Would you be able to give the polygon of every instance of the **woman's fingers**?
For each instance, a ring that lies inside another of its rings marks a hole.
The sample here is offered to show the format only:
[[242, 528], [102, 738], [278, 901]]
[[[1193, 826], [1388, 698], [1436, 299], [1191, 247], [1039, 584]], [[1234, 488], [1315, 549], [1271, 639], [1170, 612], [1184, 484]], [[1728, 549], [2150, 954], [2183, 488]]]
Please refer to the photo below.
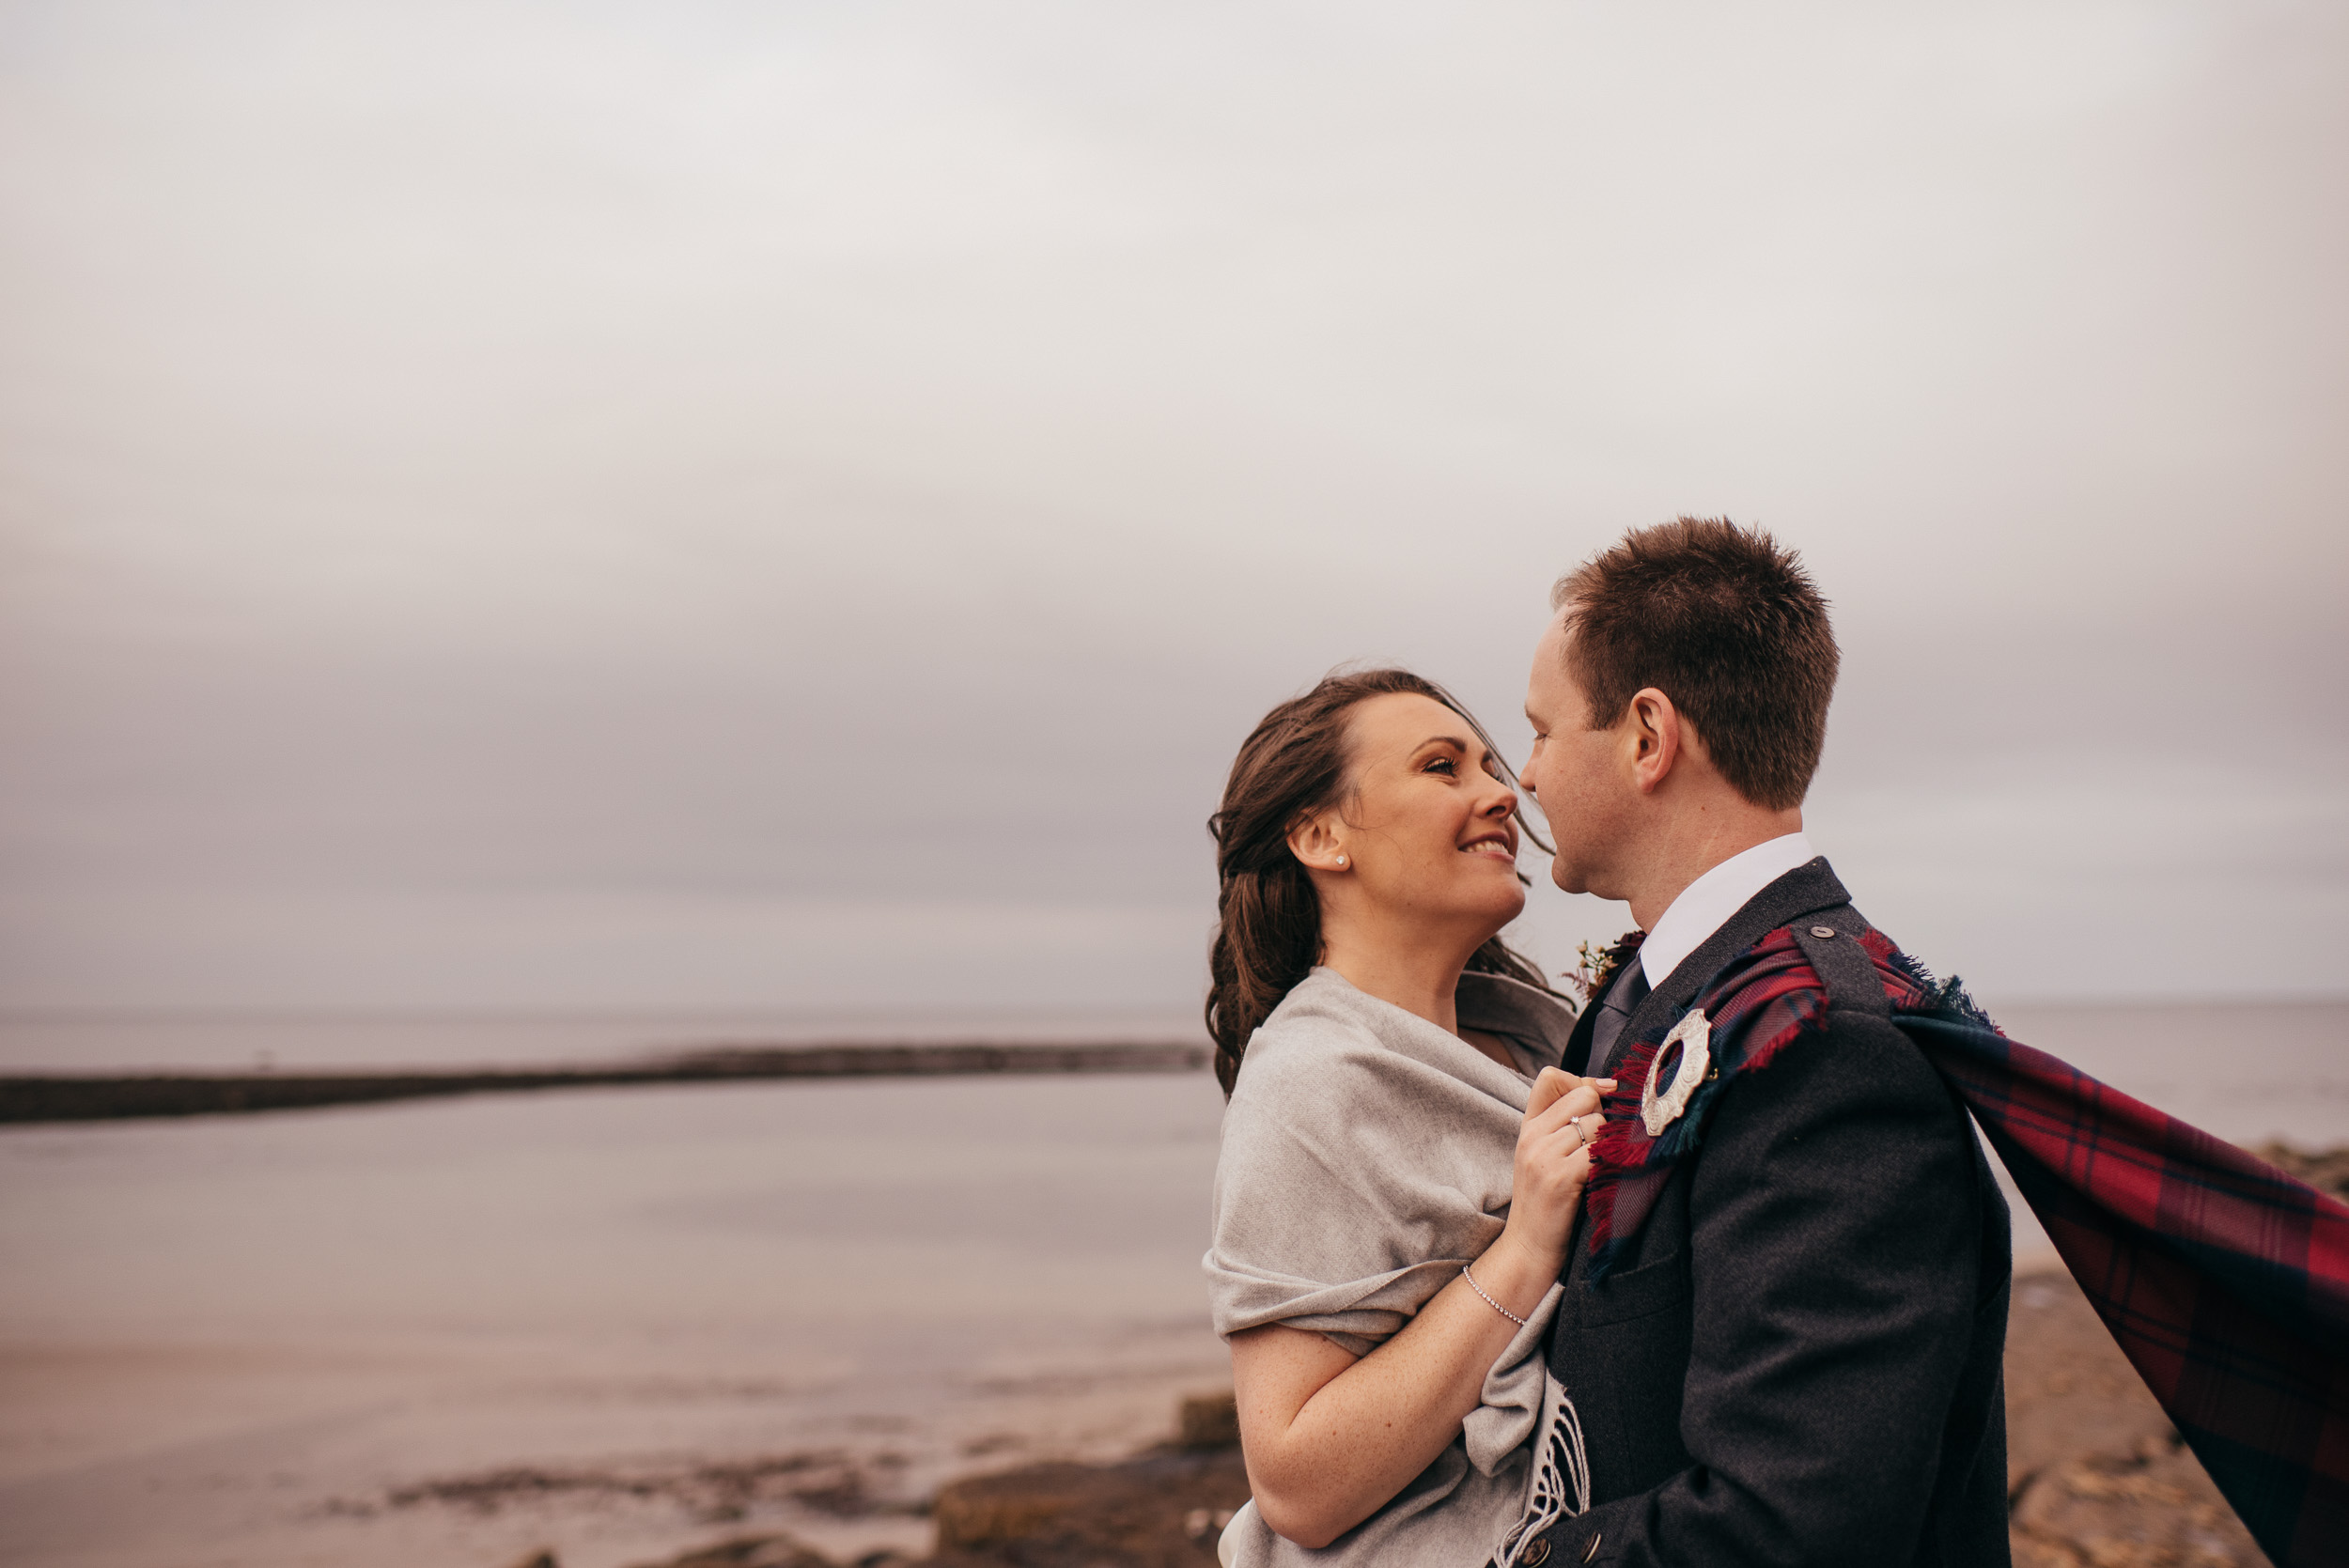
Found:
[[1547, 1159], [1563, 1163], [1590, 1147], [1604, 1130], [1604, 1117], [1594, 1114], [1567, 1121], [1543, 1134], [1535, 1145], [1536, 1151]]
[[1579, 1107], [1563, 1114], [1581, 1114], [1598, 1109], [1602, 1095], [1616, 1088], [1616, 1080], [1610, 1078], [1591, 1079], [1577, 1077], [1555, 1067], [1546, 1067], [1536, 1076], [1529, 1094], [1525, 1117], [1530, 1121], [1552, 1110], [1562, 1099], [1579, 1098]]
[[1590, 1144], [1603, 1133], [1605, 1119], [1599, 1109], [1603, 1093], [1614, 1087], [1612, 1079], [1585, 1079], [1556, 1069], [1545, 1069], [1531, 1091], [1518, 1157], [1520, 1198], [1532, 1199], [1538, 1191], [1545, 1206], [1559, 1205], [1557, 1223], [1569, 1223], [1591, 1168]]
[[1547, 1110], [1579, 1083], [1582, 1081], [1555, 1067], [1546, 1067], [1536, 1076], [1529, 1094], [1526, 1116], [1530, 1120]]
[[1595, 1140], [1604, 1120], [1591, 1113], [1571, 1118], [1564, 1125], [1563, 1131], [1571, 1146], [1577, 1148], [1585, 1147]]
[[1590, 1163], [1590, 1144], [1574, 1145], [1570, 1142], [1556, 1151], [1556, 1162], [1553, 1168], [1567, 1185], [1579, 1186], [1586, 1177]]
[[1583, 1083], [1572, 1088], [1551, 1102], [1538, 1114], [1529, 1112], [1527, 1124], [1545, 1129], [1561, 1126], [1570, 1121], [1598, 1111], [1601, 1103], [1599, 1092]]

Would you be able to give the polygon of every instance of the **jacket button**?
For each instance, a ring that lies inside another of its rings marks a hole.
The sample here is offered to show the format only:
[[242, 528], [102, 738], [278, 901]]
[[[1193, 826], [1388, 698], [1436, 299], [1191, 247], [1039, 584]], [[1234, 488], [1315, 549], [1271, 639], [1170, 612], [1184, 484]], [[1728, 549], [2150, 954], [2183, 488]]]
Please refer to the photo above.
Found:
[[1825, 925], [1815, 925], [1810, 928], [1810, 934], [1818, 939], [1831, 939], [1836, 933], [1832, 928]]
[[1536, 1568], [1548, 1559], [1551, 1545], [1547, 1538], [1537, 1538], [1529, 1544], [1517, 1560], [1522, 1568]]
[[1595, 1533], [1592, 1539], [1582, 1554], [1582, 1561], [1587, 1563], [1594, 1558], [1603, 1539], [1603, 1533]]

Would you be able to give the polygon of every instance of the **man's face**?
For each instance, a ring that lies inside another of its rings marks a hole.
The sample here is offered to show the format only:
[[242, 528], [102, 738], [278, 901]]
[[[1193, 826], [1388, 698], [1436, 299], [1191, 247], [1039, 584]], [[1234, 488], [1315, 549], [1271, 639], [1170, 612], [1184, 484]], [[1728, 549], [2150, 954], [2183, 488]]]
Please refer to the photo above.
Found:
[[1567, 639], [1563, 612], [1549, 623], [1535, 651], [1525, 710], [1536, 737], [1520, 782], [1540, 804], [1556, 848], [1552, 879], [1563, 891], [1611, 896], [1611, 852], [1626, 842], [1637, 800], [1618, 729], [1595, 730], [1589, 727], [1589, 706], [1566, 660]]

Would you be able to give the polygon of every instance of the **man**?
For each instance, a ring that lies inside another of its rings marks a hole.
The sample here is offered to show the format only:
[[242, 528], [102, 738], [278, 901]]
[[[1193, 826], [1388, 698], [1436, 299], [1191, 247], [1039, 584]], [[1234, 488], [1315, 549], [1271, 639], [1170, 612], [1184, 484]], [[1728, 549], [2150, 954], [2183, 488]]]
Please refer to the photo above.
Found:
[[[1763, 1067], [1736, 1063], [1685, 1110], [1691, 1128], [1635, 1232], [1610, 1235], [1603, 1261], [1577, 1235], [1548, 1352], [1586, 1439], [1592, 1506], [1527, 1542], [1516, 1560], [1666, 1565], [2007, 1564], [2002, 1361], [2011, 1259], [2007, 1212], [1955, 1094], [1890, 1017], [1864, 960], [1843, 967], [1868, 927], [1803, 835], [1800, 806], [1819, 756], [1839, 659], [1824, 601], [1795, 556], [1760, 531], [1688, 518], [1633, 533], [1561, 581], [1528, 686], [1536, 745], [1522, 776], [1551, 825], [1558, 887], [1626, 902], [1645, 938], [1585, 1010], [1567, 1050], [1569, 1070], [1680, 1079], [1657, 1046], [1711, 979], [1774, 932], [1802, 941], [1831, 1005]], [[1628, 1148], [1641, 1136], [1639, 1097], [1610, 1107]]]

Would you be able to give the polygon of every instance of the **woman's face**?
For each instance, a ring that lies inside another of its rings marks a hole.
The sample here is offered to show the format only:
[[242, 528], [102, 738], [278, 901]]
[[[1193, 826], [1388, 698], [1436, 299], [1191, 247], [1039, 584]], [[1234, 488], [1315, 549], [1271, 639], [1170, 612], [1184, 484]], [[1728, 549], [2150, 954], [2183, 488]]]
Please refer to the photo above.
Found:
[[1405, 918], [1447, 924], [1481, 923], [1496, 933], [1521, 911], [1526, 894], [1516, 875], [1517, 796], [1499, 776], [1501, 764], [1460, 716], [1430, 697], [1396, 692], [1366, 699], [1352, 709], [1348, 735], [1353, 784], [1347, 798], [1292, 834], [1291, 846], [1307, 866], [1349, 879], [1368, 902]]

